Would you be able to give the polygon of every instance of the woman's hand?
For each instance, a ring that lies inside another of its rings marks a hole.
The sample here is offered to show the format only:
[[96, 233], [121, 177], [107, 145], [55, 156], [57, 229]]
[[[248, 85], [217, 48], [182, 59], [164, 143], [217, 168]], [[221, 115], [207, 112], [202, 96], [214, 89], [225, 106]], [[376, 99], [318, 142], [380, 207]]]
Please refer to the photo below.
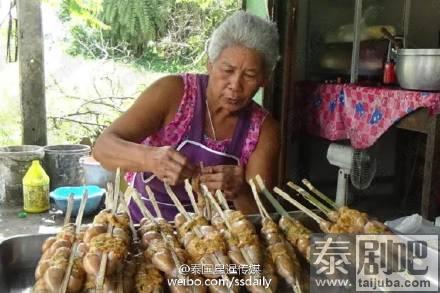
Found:
[[218, 189], [223, 191], [224, 195], [229, 200], [233, 200], [237, 198], [245, 188], [247, 184], [245, 180], [245, 171], [243, 167], [234, 165], [219, 165], [217, 166], [203, 167], [201, 170], [200, 182], [206, 185], [209, 190], [214, 191]]
[[173, 148], [169, 146], [155, 148], [152, 154], [150, 163], [152, 164], [150, 168], [154, 174], [161, 180], [166, 183], [170, 185], [175, 185], [184, 181], [184, 179], [192, 177], [196, 173], [197, 169], [188, 161], [188, 159]]

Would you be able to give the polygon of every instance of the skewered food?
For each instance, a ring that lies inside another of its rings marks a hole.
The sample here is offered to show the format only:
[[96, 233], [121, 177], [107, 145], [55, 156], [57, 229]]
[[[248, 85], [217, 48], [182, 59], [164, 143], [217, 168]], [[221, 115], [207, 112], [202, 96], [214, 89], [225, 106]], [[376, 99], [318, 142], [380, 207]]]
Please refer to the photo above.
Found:
[[272, 219], [266, 218], [263, 221], [263, 226], [261, 230], [262, 235], [266, 242], [268, 250], [276, 267], [278, 273], [292, 286], [294, 286], [297, 279], [299, 278], [300, 266], [299, 262], [294, 253], [290, 253], [288, 247], [287, 249], [287, 244], [281, 235], [278, 226]]
[[136, 292], [141, 293], [156, 293], [163, 292], [163, 278], [158, 269], [152, 264], [145, 261], [143, 261], [138, 264], [137, 271], [134, 278]]
[[310, 239], [311, 231], [301, 224], [298, 220], [288, 217], [282, 216], [279, 221], [279, 226], [283, 231], [285, 236], [289, 242], [304, 258], [309, 259], [310, 255]]
[[375, 220], [370, 219], [366, 213], [344, 206], [343, 207], [339, 207], [331, 200], [321, 192], [314, 187], [309, 181], [304, 179], [303, 182], [307, 187], [331, 207], [330, 209], [313, 196], [302, 188], [292, 182], [288, 182], [287, 185], [299, 193], [308, 201], [322, 211], [332, 223], [322, 221], [320, 224], [322, 231], [329, 233], [389, 233], [389, 229], [383, 224]]
[[251, 188], [262, 218], [262, 223], [261, 234], [265, 242], [268, 254], [271, 258], [275, 266], [277, 273], [292, 287], [294, 292], [302, 292], [300, 284], [301, 274], [301, 266], [294, 250], [289, 245], [283, 236], [278, 226], [271, 218], [269, 214], [263, 205], [258, 195], [255, 185], [251, 179], [250, 182]]
[[153, 222], [152, 220], [146, 218], [142, 219], [139, 231], [142, 235], [142, 246], [146, 249], [145, 253], [151, 258], [153, 264], [154, 264], [162, 271], [171, 277], [177, 277], [177, 265], [173, 258], [171, 249], [162, 236], [161, 233], [167, 238], [173, 247], [175, 253], [181, 263], [186, 263], [187, 257], [186, 252], [180, 248], [180, 245], [174, 235], [172, 226], [163, 219], [159, 219]]

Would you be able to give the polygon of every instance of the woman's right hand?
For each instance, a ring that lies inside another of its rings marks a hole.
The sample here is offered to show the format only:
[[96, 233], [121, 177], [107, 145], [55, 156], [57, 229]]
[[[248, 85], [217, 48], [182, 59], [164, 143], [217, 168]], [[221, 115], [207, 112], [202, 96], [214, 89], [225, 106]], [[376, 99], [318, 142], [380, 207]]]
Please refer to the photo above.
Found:
[[190, 163], [188, 159], [173, 148], [169, 146], [155, 147], [151, 154], [151, 169], [154, 175], [155, 175], [161, 180], [165, 183], [173, 186], [184, 181], [184, 179], [192, 177], [197, 173], [197, 168]]

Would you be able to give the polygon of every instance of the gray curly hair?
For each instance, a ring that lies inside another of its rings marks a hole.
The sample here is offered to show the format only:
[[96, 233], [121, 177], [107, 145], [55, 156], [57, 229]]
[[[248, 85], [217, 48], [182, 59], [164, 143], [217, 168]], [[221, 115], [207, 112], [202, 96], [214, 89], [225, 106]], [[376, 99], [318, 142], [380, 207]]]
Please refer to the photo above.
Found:
[[279, 39], [278, 31], [275, 23], [266, 20], [260, 17], [244, 11], [238, 11], [224, 20], [214, 31], [208, 46], [208, 58], [212, 61], [216, 60], [224, 49], [236, 45], [243, 46], [251, 49], [255, 49], [263, 55], [265, 73], [268, 77], [275, 67], [279, 57], [279, 47], [278, 43]]

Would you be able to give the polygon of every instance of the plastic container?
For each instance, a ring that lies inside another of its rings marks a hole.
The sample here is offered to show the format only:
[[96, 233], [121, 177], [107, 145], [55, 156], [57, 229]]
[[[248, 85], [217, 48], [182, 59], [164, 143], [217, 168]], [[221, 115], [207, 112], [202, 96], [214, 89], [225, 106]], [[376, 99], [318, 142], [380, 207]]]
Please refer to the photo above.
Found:
[[23, 189], [22, 180], [33, 160], [41, 160], [44, 156], [44, 150], [42, 146], [28, 145], [22, 145], [18, 146], [12, 146], [0, 147], [0, 204], [8, 206], [12, 206], [23, 207]]
[[48, 210], [50, 206], [49, 195], [49, 183], [50, 181], [48, 176], [40, 164], [39, 160], [34, 160], [22, 180], [23, 186], [23, 209], [27, 212], [34, 213], [38, 213], [43, 212]]
[[84, 211], [84, 215], [91, 215], [97, 212], [104, 195], [105, 189], [99, 187], [95, 185], [88, 185], [84, 186], [78, 186], [60, 187], [56, 189], [50, 193], [50, 197], [54, 200], [56, 207], [61, 210], [65, 213], [67, 209], [67, 204], [69, 195], [73, 193], [74, 195], [74, 206], [72, 211], [72, 215], [76, 216], [78, 212], [82, 196], [86, 188], [88, 192], [88, 199]]
[[84, 171], [85, 184], [90, 185], [97, 185], [105, 189], [108, 182], [114, 182], [115, 178], [115, 172], [111, 172], [102, 167], [100, 163], [90, 156], [80, 158], [80, 164]]
[[84, 174], [83, 169], [79, 162], [79, 159], [90, 154], [91, 149], [88, 145], [72, 144], [67, 145], [52, 145], [44, 147], [45, 156], [44, 163], [44, 167], [46, 171], [51, 179], [50, 190], [54, 190], [58, 187], [65, 186], [80, 186], [85, 184], [84, 179]]

